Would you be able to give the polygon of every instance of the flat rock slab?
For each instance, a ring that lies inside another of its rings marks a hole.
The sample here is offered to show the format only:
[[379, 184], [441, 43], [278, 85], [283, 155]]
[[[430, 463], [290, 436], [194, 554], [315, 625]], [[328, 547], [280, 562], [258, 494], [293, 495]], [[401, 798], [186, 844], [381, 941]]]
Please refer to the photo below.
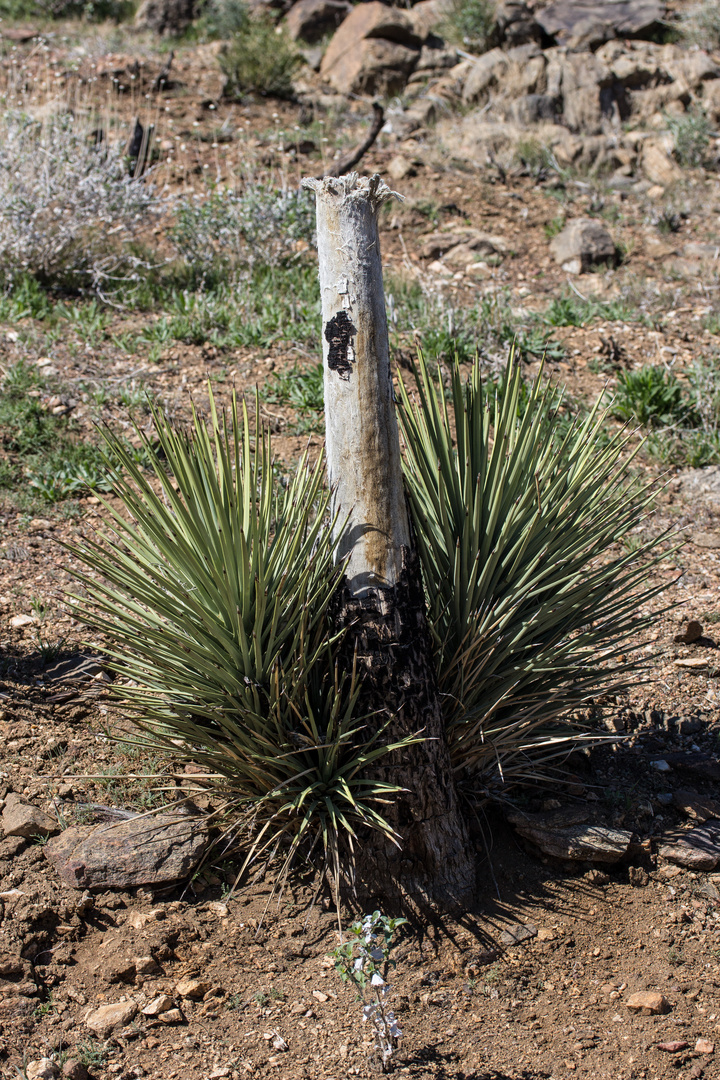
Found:
[[637, 1014], [648, 1015], [662, 1015], [670, 1012], [672, 1007], [670, 1003], [661, 993], [652, 991], [641, 991], [633, 994], [628, 998], [625, 1004], [629, 1011]]
[[720, 865], [720, 821], [711, 820], [686, 832], [670, 838], [659, 847], [659, 854], [670, 862], [696, 870], [709, 871]]
[[648, 30], [665, 17], [665, 4], [656, 0], [557, 0], [535, 14], [535, 20], [549, 36], [565, 39], [573, 36], [578, 25], [591, 18], [594, 23], [609, 25], [617, 36], [638, 35]]
[[210, 982], [195, 978], [185, 978], [176, 984], [175, 991], [178, 996], [182, 998], [188, 998], [194, 1000], [201, 1000], [207, 992], [212, 988]]
[[538, 936], [538, 930], [533, 924], [509, 924], [501, 934], [500, 939], [501, 943], [507, 946], [517, 945], [530, 940]]
[[692, 536], [691, 541], [696, 546], [706, 549], [715, 549], [720, 548], [720, 532], [714, 531], [695, 532]]
[[563, 860], [593, 862], [611, 864], [620, 861], [627, 853], [632, 835], [630, 831], [614, 829], [601, 825], [587, 822], [588, 810], [572, 808], [564, 812], [554, 812], [547, 814], [524, 814], [512, 811], [507, 818], [519, 834], [537, 846], [543, 854]]
[[27, 839], [52, 835], [60, 830], [58, 822], [48, 814], [38, 808], [14, 798], [8, 801], [2, 815], [2, 827], [6, 837], [19, 837]]
[[702, 824], [709, 819], [720, 819], [720, 800], [707, 796], [701, 795], [694, 791], [677, 790], [673, 794], [673, 801], [675, 806], [687, 815]]
[[197, 866], [208, 844], [208, 832], [200, 818], [181, 815], [164, 814], [133, 818], [118, 823], [70, 827], [43, 847], [45, 856], [66, 884], [78, 889], [95, 888], [116, 888], [123, 889], [146, 885], [170, 884], [188, 878]]
[[135, 1016], [138, 1008], [137, 1004], [131, 1001], [125, 1001], [102, 1006], [94, 1011], [86, 1018], [85, 1023], [87, 1027], [101, 1038], [106, 1039], [115, 1028], [127, 1025]]
[[97, 657], [87, 654], [79, 653], [58, 661], [43, 671], [43, 680], [47, 683], [84, 683], [103, 675], [103, 670]]
[[697, 508], [703, 506], [713, 509], [720, 509], [720, 466], [708, 466], [704, 467], [685, 470], [679, 473], [676, 478], [680, 485], [680, 492], [685, 500], [692, 503]]

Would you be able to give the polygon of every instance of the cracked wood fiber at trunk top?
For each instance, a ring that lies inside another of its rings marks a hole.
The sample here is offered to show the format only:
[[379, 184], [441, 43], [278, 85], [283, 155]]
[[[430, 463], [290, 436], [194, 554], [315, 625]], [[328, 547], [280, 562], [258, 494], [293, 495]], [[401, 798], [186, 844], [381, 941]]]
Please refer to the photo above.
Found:
[[348, 173], [347, 177], [303, 181], [316, 194], [323, 329], [325, 412], [329, 480], [333, 488], [334, 508], [342, 510], [337, 527], [342, 533], [338, 557], [348, 558], [348, 587], [353, 595], [362, 595], [367, 588], [395, 586], [402, 570], [401, 546], [410, 544], [410, 530], [402, 482], [398, 434], [393, 399], [377, 220], [378, 207], [396, 195], [377, 177], [367, 178]]

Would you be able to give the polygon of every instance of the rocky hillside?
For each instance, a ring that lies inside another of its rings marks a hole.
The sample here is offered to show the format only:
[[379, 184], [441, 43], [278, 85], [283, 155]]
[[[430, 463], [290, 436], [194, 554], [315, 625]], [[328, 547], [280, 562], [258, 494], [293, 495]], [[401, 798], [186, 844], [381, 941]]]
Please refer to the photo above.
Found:
[[400, 95], [401, 107], [393, 109], [387, 129], [406, 136], [436, 122], [443, 152], [474, 166], [510, 166], [520, 150], [532, 149], [560, 165], [605, 173], [611, 188], [664, 188], [680, 179], [682, 165], [715, 167], [720, 148], [715, 128], [720, 118], [720, 57], [715, 40], [703, 48], [675, 29], [693, 25], [692, 13], [679, 23], [660, 0], [607, 0], [597, 3], [575, 0], [529, 6], [520, 0], [501, 0], [482, 44], [457, 45], [459, 4], [449, 0], [422, 0], [413, 7], [394, 7], [375, 0], [353, 6], [341, 0], [297, 0], [283, 16], [289, 35], [302, 45], [313, 76], [305, 68], [297, 82], [301, 95], [327, 103], [330, 95]]

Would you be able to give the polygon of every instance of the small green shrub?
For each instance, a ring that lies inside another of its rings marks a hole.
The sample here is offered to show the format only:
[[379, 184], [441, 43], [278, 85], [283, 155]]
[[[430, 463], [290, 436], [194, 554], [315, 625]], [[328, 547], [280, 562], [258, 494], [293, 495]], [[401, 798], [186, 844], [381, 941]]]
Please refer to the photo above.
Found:
[[245, 26], [234, 34], [226, 50], [219, 57], [220, 66], [227, 79], [226, 94], [239, 99], [250, 92], [280, 98], [291, 98], [293, 94], [293, 78], [303, 59], [285, 31], [278, 32], [271, 17], [258, 15], [248, 20]]
[[38, 370], [21, 359], [6, 369], [0, 384], [0, 441], [5, 451], [24, 456], [48, 449], [57, 438], [58, 420], [46, 411], [37, 397], [29, 395], [29, 391], [36, 391], [43, 384]]
[[431, 363], [471, 363], [478, 354], [487, 359], [514, 343], [522, 358], [532, 357], [559, 360], [564, 356], [564, 346], [539, 327], [520, 323], [512, 311], [507, 297], [501, 294], [485, 297], [475, 307], [455, 308], [440, 296], [426, 294], [419, 283], [396, 279], [388, 276], [388, 314], [391, 333], [391, 344], [394, 354], [409, 363], [416, 352], [418, 339], [422, 341], [424, 354]]
[[697, 467], [720, 464], [720, 372], [716, 360], [712, 357], [698, 359], [688, 373], [687, 381], [680, 384], [681, 396], [680, 401], [674, 396], [673, 403], [677, 408], [677, 414], [670, 428], [650, 434], [647, 443], [648, 454], [664, 465], [682, 465]]
[[700, 430], [689, 430], [675, 429], [650, 433], [646, 444], [647, 454], [665, 467], [682, 465], [692, 468], [697, 468], [720, 464], [720, 433]]
[[526, 139], [519, 142], [515, 150], [514, 157], [516, 162], [532, 177], [536, 179], [541, 179], [551, 172], [560, 172], [558, 164], [550, 148], [534, 139]]
[[544, 321], [550, 326], [582, 326], [588, 319], [587, 304], [572, 295], [567, 295], [553, 298], [544, 316]]
[[392, 352], [404, 355], [406, 346], [410, 357], [415, 355], [418, 340], [422, 339], [426, 354], [431, 361], [452, 363], [456, 357], [463, 363], [471, 361], [475, 353], [477, 310], [470, 308], [456, 308], [446, 302], [442, 296], [426, 294], [419, 282], [387, 275], [387, 303]]
[[582, 327], [597, 317], [610, 321], [625, 321], [637, 317], [637, 313], [621, 300], [605, 302], [589, 298], [585, 300], [571, 292], [553, 299], [543, 317], [545, 323], [552, 326], [569, 326]]
[[35, 278], [28, 274], [24, 274], [14, 279], [0, 295], [0, 322], [13, 323], [28, 318], [41, 320], [50, 317], [53, 309], [47, 293]]
[[553, 339], [550, 334], [537, 327], [534, 327], [527, 331], [521, 330], [515, 336], [515, 347], [518, 355], [524, 359], [531, 357], [538, 359], [546, 358], [551, 361], [558, 361], [563, 359], [565, 355], [565, 348], [563, 344]]
[[89, 490], [108, 492], [111, 488], [106, 471], [102, 466], [91, 467], [81, 462], [73, 463], [47, 464], [35, 469], [28, 469], [27, 476], [29, 487], [47, 502], [55, 503], [82, 493], [87, 494]]
[[22, 360], [6, 369], [0, 385], [0, 448], [7, 457], [0, 461], [0, 487], [9, 490], [25, 485], [32, 492], [51, 504], [84, 491], [89, 487], [107, 491], [107, 482], [102, 456], [96, 446], [76, 438], [72, 421], [62, 416], [55, 416], [43, 407], [41, 399], [30, 394], [43, 388], [43, 378], [36, 369]]
[[488, 0], [454, 0], [451, 10], [441, 25], [440, 32], [451, 43], [462, 46], [474, 53], [482, 53], [490, 46], [494, 25], [494, 4]]
[[648, 427], [668, 426], [688, 419], [690, 411], [682, 386], [675, 375], [661, 366], [647, 365], [638, 370], [622, 371], [618, 374], [617, 388], [612, 407], [614, 414], [621, 419], [634, 420]]
[[108, 1049], [107, 1044], [99, 1040], [92, 1038], [88, 1038], [77, 1043], [74, 1050], [74, 1054], [78, 1061], [88, 1069], [103, 1069], [106, 1064], [108, 1056]]
[[53, 312], [56, 318], [63, 320], [87, 343], [95, 347], [104, 336], [109, 319], [108, 311], [100, 305], [96, 299], [92, 299], [89, 303], [68, 305], [58, 304]]
[[323, 364], [319, 363], [301, 370], [296, 364], [293, 368], [279, 373], [274, 373], [266, 383], [261, 392], [261, 397], [269, 403], [290, 405], [301, 411], [321, 412], [324, 406]]
[[712, 135], [714, 131], [714, 127], [703, 108], [695, 106], [682, 116], [667, 116], [666, 120], [674, 141], [674, 153], [680, 165], [692, 168], [699, 167], [704, 164]]
[[152, 346], [163, 346], [175, 340], [196, 344], [211, 343], [219, 347], [250, 347], [267, 348], [279, 339], [316, 348], [319, 342], [320, 305], [319, 286], [316, 268], [304, 261], [279, 266], [255, 265], [233, 285], [221, 284], [205, 291], [175, 290], [166, 300], [168, 313], [146, 327], [139, 336], [139, 341]]

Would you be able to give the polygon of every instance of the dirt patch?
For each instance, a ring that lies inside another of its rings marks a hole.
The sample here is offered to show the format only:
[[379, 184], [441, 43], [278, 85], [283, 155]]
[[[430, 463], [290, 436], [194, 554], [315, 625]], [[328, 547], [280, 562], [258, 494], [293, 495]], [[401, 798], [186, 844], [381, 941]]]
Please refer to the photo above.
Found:
[[[714, 1077], [720, 1041], [720, 882], [717, 869], [687, 869], [659, 852], [695, 827], [719, 788], [718, 656], [720, 507], [674, 470], [644, 528], [649, 536], [675, 523], [682, 547], [655, 578], [670, 588], [657, 602], [646, 648], [650, 666], [626, 698], [611, 703], [607, 745], [573, 755], [555, 789], [511, 796], [528, 815], [588, 807], [602, 826], [632, 834], [626, 857], [612, 866], [551, 861], [511, 829], [502, 808], [488, 806], [472, 839], [478, 857], [478, 904], [459, 921], [412, 917], [396, 954], [392, 1002], [404, 1034], [394, 1062], [402, 1075], [460, 1080], [536, 1080], [578, 1075], [603, 1080]], [[164, 889], [79, 891], [64, 885], [45, 858], [43, 843], [13, 836], [0, 843], [0, 1070], [4, 1080], [46, 1055], [81, 1059], [93, 1076], [169, 1080], [257, 1076], [327, 1080], [372, 1074], [371, 1036], [353, 992], [339, 981], [327, 956], [337, 942], [337, 920], [329, 899], [300, 877], [272, 903], [270, 881], [243, 882], [230, 897], [239, 862], [216, 853], [194, 879]], [[475, 307], [474, 332], [490, 369], [507, 355], [493, 320], [501, 307], [524, 333], [554, 300], [569, 296], [606, 305], [581, 325], [543, 325], [563, 350], [547, 356], [546, 369], [579, 403], [593, 399], [623, 373], [648, 363], [669, 365], [683, 377], [699, 356], [717, 353], [717, 264], [701, 245], [717, 235], [718, 185], [694, 174], [663, 201], [606, 187], [597, 176], [558, 181], [470, 168], [440, 155], [428, 127], [407, 138], [385, 131], [363, 161], [365, 171], [382, 171], [401, 152], [413, 167], [401, 186], [408, 202], [382, 216], [381, 233], [388, 295], [408, 284], [442, 307], [445, 323]], [[147, 775], [162, 767], [112, 743], [107, 678], [99, 664], [76, 667], [77, 649], [95, 654], [63, 601], [75, 562], [62, 546], [103, 521], [97, 498], [84, 496], [29, 510], [3, 501], [0, 525], [0, 798], [13, 791], [66, 826], [92, 824], [117, 807], [145, 811], [164, 804]], [[170, 339], [152, 353], [141, 334], [159, 320], [157, 312], [109, 312], [101, 332], [83, 338], [69, 327], [53, 337], [40, 321], [24, 316], [0, 328], [2, 367], [50, 357], [54, 370], [42, 392], [43, 407], [69, 416], [76, 438], [94, 439], [98, 420], [135, 439], [128, 415], [152, 434], [143, 387], [180, 423], [189, 417], [191, 400], [206, 408], [208, 378], [221, 406], [234, 389], [251, 392], [282, 371], [318, 361], [320, 341], [298, 340], [293, 324], [257, 348]], [[218, 184], [231, 182], [246, 159], [261, 174], [298, 182], [360, 139], [368, 107], [337, 115], [318, 109], [311, 123], [299, 107], [265, 101], [232, 105], [194, 84], [192, 60], [180, 55], [162, 95], [156, 135], [165, 156], [161, 178], [177, 194], [211, 171]], [[619, 268], [571, 278], [550, 257], [549, 240], [568, 217], [589, 215], [607, 222], [622, 258]], [[288, 463], [308, 444], [319, 453], [321, 432], [300, 428], [302, 410], [261, 400], [261, 416], [274, 427], [277, 456]], [[447, 245], [440, 259], [423, 254], [428, 235], [459, 226], [503, 240], [485, 259]], [[56, 46], [27, 59], [39, 85], [65, 63]], [[414, 354], [416, 334], [391, 320], [395, 358], [402, 363]], [[669, 1011], [631, 1011], [626, 1002], [641, 991], [666, 999]], [[129, 127], [136, 103], [126, 94], [114, 105]], [[700, 637], [678, 642], [691, 619], [703, 625]], [[540, 357], [528, 351], [523, 362], [529, 377], [537, 371]], [[658, 463], [643, 458], [638, 472], [656, 476]], [[143, 67], [151, 83], [162, 65], [157, 58]]]

